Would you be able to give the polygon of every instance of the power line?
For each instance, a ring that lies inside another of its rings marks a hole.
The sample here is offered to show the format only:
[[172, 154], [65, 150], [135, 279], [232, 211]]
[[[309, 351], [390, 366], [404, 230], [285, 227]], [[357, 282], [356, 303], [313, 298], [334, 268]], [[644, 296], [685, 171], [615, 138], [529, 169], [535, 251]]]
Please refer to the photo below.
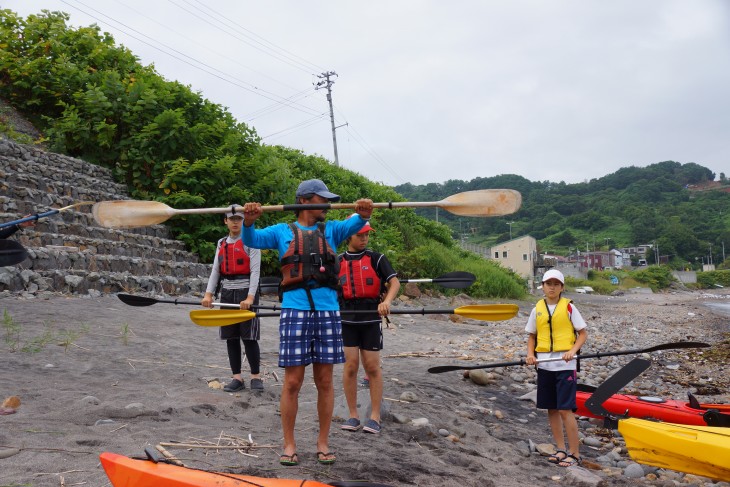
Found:
[[[166, 45], [139, 31], [85, 4], [79, 0], [74, 0], [87, 8], [145, 37], [171, 51], [180, 55], [178, 56], [164, 50], [109, 23], [72, 4], [67, 0], [60, 0], [64, 3], [98, 21], [116, 29], [128, 36], [173, 58], [226, 82], [262, 97], [278, 103], [283, 97], [258, 87], [252, 84], [234, 77], [214, 67], [195, 59], [190, 56]], [[302, 112], [311, 114], [316, 113], [315, 110], [305, 106], [300, 107], [290, 104], [290, 107]], [[222, 73], [219, 75], [201, 67], [203, 66], [210, 69]]]
[[315, 124], [326, 117], [326, 113], [323, 113], [317, 116], [298, 123], [293, 126], [287, 128], [261, 137], [262, 140], [273, 137], [279, 135], [280, 137], [274, 137], [279, 138], [283, 135], [287, 135]]
[[[313, 71], [315, 72], [324, 70], [323, 68], [283, 48], [278, 46], [252, 31], [245, 28], [230, 21], [226, 16], [218, 12], [207, 5], [203, 4], [200, 0], [196, 2], [208, 10], [209, 10], [222, 19], [220, 22], [224, 21], [232, 26], [232, 28], [253, 41], [267, 49], [277, 51], [281, 51], [283, 56], [287, 59], [304, 67], [311, 73]], [[187, 0], [182, 0], [189, 4], [191, 3]]]

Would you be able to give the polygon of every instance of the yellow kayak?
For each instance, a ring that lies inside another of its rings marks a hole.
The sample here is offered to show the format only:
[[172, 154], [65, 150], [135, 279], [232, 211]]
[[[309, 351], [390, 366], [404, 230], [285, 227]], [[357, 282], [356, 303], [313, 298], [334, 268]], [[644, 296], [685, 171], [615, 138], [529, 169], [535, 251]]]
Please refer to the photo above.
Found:
[[619, 420], [618, 428], [624, 439], [630, 456], [635, 461], [639, 463], [693, 474], [724, 481], [730, 481], [730, 428], [686, 425], [649, 421], [633, 418]]

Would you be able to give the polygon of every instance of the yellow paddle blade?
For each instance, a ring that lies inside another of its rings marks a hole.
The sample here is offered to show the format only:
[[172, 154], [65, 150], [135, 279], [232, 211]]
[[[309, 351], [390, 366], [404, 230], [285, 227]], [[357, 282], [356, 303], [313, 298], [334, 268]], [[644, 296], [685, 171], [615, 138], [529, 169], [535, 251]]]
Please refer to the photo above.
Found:
[[212, 309], [208, 310], [195, 310], [190, 312], [190, 318], [196, 325], [211, 327], [226, 326], [250, 320], [256, 317], [256, 313], [251, 311], [237, 309]]
[[486, 304], [482, 305], [470, 305], [464, 306], [454, 309], [453, 313], [460, 316], [477, 320], [486, 321], [499, 321], [508, 320], [515, 317], [519, 311], [519, 307], [515, 304]]

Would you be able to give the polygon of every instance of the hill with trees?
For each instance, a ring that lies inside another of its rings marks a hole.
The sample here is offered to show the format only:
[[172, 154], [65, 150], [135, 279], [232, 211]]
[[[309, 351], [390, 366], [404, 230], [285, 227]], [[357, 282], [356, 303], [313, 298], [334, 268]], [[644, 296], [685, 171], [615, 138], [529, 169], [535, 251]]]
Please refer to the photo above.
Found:
[[404, 184], [394, 188], [407, 199], [439, 199], [455, 192], [491, 188], [509, 188], [521, 191], [524, 203], [517, 213], [501, 218], [474, 220], [437, 212], [433, 209], [422, 209], [419, 213], [449, 226], [455, 237], [487, 246], [507, 240], [512, 236], [530, 235], [537, 239], [542, 252], [566, 255], [573, 249], [595, 250], [652, 244], [658, 247], [660, 256], [675, 268], [698, 268], [712, 256], [712, 263], [722, 263], [723, 246], [730, 247], [730, 186], [723, 172], [714, 184], [715, 173], [699, 164], [664, 161], [644, 167], [626, 167], [606, 176], [583, 183], [572, 184], [547, 182], [533, 182], [516, 175], [503, 175], [486, 178], [476, 178], [470, 181], [450, 180], [442, 184], [413, 185]]

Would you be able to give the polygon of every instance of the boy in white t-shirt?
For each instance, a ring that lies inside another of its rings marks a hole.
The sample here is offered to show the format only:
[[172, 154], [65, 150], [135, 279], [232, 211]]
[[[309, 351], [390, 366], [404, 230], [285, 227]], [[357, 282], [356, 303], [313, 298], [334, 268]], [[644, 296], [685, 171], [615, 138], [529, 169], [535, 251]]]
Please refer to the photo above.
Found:
[[[537, 408], [547, 409], [550, 427], [557, 446], [557, 452], [548, 459], [551, 463], [555, 463], [562, 467], [568, 467], [580, 464], [578, 428], [574, 413], [576, 409], [576, 354], [587, 339], [586, 324], [579, 312], [570, 300], [561, 296], [564, 288], [564, 275], [559, 271], [551, 269], [544, 274], [542, 284], [545, 299], [538, 302], [531, 313], [524, 331], [529, 332], [526, 363], [530, 365], [537, 365]], [[568, 440], [568, 448], [566, 451], [564, 433]], [[545, 359], [563, 359], [559, 360], [538, 362]]]

